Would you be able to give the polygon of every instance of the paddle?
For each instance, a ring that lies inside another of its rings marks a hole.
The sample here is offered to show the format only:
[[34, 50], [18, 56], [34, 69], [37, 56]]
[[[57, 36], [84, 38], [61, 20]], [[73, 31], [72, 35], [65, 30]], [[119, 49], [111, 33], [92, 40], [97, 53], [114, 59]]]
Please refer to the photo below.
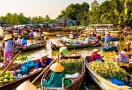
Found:
[[15, 60], [19, 55], [21, 52], [20, 50], [18, 53], [8, 65], [3, 71], [0, 75], [0, 77], [3, 75], [10, 66]]
[[45, 71], [56, 61], [56, 59], [54, 60], [45, 68], [43, 70], [31, 83], [33, 84]]

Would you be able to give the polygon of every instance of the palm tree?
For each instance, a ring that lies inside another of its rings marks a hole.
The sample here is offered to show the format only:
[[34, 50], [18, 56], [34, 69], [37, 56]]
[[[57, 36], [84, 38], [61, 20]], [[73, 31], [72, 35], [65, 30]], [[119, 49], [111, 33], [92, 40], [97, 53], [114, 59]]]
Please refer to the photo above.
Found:
[[125, 23], [126, 19], [126, 17], [125, 17], [127, 13], [128, 8], [126, 7], [125, 7], [124, 3], [127, 3], [127, 0], [112, 0], [111, 3], [112, 7], [110, 8], [112, 8], [110, 12], [111, 13], [106, 13], [102, 14], [101, 19], [103, 19], [107, 21], [108, 20], [115, 23], [115, 24], [119, 24], [120, 27]]

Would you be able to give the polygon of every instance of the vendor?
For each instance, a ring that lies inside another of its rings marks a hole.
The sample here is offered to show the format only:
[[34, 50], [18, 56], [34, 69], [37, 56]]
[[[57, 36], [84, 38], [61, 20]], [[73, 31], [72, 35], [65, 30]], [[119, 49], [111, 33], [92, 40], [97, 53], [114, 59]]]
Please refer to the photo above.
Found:
[[51, 71], [52, 70], [53, 71], [48, 81], [44, 79], [43, 81], [43, 85], [46, 87], [58, 87], [56, 88], [62, 87], [62, 78], [65, 77], [65, 74], [63, 73], [64, 67], [58, 62], [55, 63], [50, 66]]
[[128, 63], [129, 61], [129, 56], [122, 52], [119, 52], [119, 50], [114, 50], [115, 55], [114, 60], [118, 61], [116, 62], [121, 62]]
[[48, 54], [46, 53], [44, 53], [44, 55], [40, 60], [38, 64], [39, 69], [41, 66], [42, 68], [50, 64], [50, 63], [52, 59], [48, 57]]
[[105, 38], [105, 45], [104, 45], [107, 49], [110, 45], [110, 43], [111, 37], [109, 32], [106, 32], [106, 34], [104, 38]]
[[98, 55], [99, 49], [94, 49], [92, 54], [90, 58], [91, 61], [98, 61], [96, 62], [100, 61], [104, 61], [103, 60], [102, 58], [105, 56], [101, 56], [99, 53]]
[[62, 46], [59, 50], [60, 55], [60, 59], [61, 59], [65, 56], [66, 56], [68, 52], [68, 48], [67, 48], [66, 44], [62, 44]]
[[74, 36], [72, 30], [69, 35], [70, 40], [71, 39], [74, 39]]
[[97, 34], [96, 38], [96, 42], [101, 42], [101, 38], [100, 34]]

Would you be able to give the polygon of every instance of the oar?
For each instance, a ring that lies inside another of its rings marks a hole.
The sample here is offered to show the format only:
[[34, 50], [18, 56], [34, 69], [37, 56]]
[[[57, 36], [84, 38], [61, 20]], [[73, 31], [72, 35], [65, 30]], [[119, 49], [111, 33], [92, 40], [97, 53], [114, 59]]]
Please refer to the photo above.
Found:
[[0, 77], [3, 75], [10, 66], [15, 60], [19, 55], [21, 52], [20, 50], [19, 52], [14, 58], [3, 71], [0, 75]]
[[31, 83], [33, 84], [45, 71], [56, 61], [56, 59], [54, 60], [45, 68], [43, 70]]

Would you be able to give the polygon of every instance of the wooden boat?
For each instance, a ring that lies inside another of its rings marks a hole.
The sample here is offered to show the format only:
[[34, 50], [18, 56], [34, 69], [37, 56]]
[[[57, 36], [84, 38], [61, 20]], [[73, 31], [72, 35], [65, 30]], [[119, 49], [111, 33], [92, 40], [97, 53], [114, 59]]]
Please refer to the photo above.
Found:
[[[26, 76], [21, 78], [8, 83], [6, 83], [2, 85], [0, 85], [0, 90], [10, 90], [18, 86], [22, 83], [27, 80], [32, 80], [37, 76], [40, 74], [43, 69], [39, 70], [38, 70], [32, 74]], [[10, 71], [19, 69], [21, 65], [21, 64], [18, 65], [11, 68], [10, 67]], [[33, 60], [34, 63], [36, 63], [40, 60]], [[38, 67], [34, 67], [32, 70], [36, 68]], [[55, 63], [55, 60], [54, 61]]]
[[[112, 36], [111, 41], [119, 41], [121, 39], [117, 37], [113, 37]], [[103, 36], [102, 41], [105, 41], [105, 38]]]
[[101, 51], [112, 51], [118, 48], [117, 46], [110, 46], [107, 48], [103, 46], [101, 49], [103, 50]]
[[79, 76], [77, 77], [79, 78], [71, 79], [72, 81], [72, 83], [63, 89], [61, 88], [49, 88], [42, 85], [42, 81], [43, 79], [47, 79], [47, 81], [52, 71], [51, 71], [49, 67], [46, 72], [45, 71], [41, 80], [41, 85], [42, 89], [40, 90], [79, 90], [80, 87], [84, 79], [85, 73], [85, 61], [84, 61], [82, 66], [82, 70]]
[[122, 32], [120, 31], [116, 31], [118, 30], [114, 31], [109, 31], [111, 35], [112, 34], [120, 34]]
[[[81, 48], [83, 48], [94, 47], [102, 45], [99, 43], [96, 44], [92, 44], [80, 45], [66, 45], [68, 49]], [[53, 43], [52, 49], [56, 49], [54, 50], [58, 49], [57, 50], [62, 46], [58, 46], [54, 44]]]
[[[88, 70], [88, 72], [89, 74], [97, 85], [103, 90], [131, 90], [131, 88], [128, 88], [124, 86], [119, 86], [115, 84], [114, 84], [108, 80], [104, 78], [92, 70], [86, 62], [86, 66]], [[130, 75], [128, 76], [132, 78], [132, 76]], [[86, 61], [87, 61], [87, 60], [86, 59]]]
[[73, 59], [77, 59], [81, 58], [81, 55], [79, 54], [71, 54], [67, 56], [63, 56], [62, 59], [69, 59], [67, 58]]
[[56, 33], [54, 32], [43, 32], [44, 35], [49, 36], [56, 36]]
[[19, 47], [19, 50], [26, 51], [34, 50], [40, 48], [44, 47], [46, 45], [44, 44], [38, 44], [40, 45], [30, 47], [26, 46], [28, 47]]

